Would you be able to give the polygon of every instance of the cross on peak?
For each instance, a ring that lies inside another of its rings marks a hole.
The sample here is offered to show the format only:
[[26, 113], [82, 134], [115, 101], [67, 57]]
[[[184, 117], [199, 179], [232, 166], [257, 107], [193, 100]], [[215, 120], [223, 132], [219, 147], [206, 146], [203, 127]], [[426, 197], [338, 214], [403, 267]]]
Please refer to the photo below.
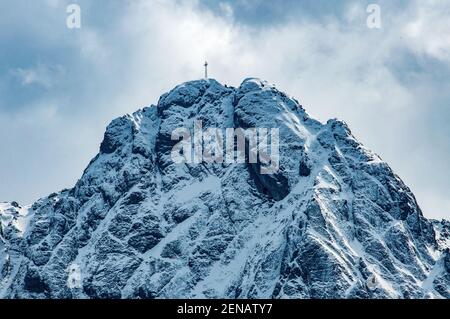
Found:
[[205, 79], [208, 79], [208, 75], [207, 71], [208, 63], [206, 60], [204, 64], [205, 70]]

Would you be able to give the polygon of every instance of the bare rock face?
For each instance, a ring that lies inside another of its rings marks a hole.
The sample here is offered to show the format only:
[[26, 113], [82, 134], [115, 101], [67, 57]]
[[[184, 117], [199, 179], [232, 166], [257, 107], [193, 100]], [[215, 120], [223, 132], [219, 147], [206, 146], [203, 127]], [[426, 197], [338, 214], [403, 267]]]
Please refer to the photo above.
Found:
[[[356, 140], [344, 122], [333, 119], [324, 124], [312, 119], [298, 102], [265, 82], [255, 79], [246, 79], [239, 88], [225, 87], [213, 79], [183, 83], [162, 96], [157, 104], [115, 120], [107, 128], [99, 153], [91, 162], [74, 188], [53, 194], [27, 207], [6, 203], [0, 204], [0, 297], [8, 298], [305, 298], [450, 298], [450, 227], [447, 221], [430, 221], [424, 218], [411, 191], [386, 163]], [[262, 174], [259, 163], [228, 164], [224, 163], [176, 164], [171, 157], [171, 151], [176, 142], [171, 139], [171, 133], [178, 127], [194, 128], [194, 122], [202, 120], [203, 128], [279, 128], [279, 170], [273, 174]]]

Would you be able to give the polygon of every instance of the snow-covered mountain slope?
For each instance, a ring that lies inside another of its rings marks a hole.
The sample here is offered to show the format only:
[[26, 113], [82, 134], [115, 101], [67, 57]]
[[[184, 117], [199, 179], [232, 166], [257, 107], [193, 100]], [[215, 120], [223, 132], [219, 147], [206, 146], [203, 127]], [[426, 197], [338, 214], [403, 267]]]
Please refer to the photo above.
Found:
[[[1, 298], [336, 298], [450, 298], [450, 281], [449, 222], [432, 222], [424, 218], [413, 194], [389, 166], [355, 139], [344, 122], [331, 120], [323, 124], [311, 118], [297, 101], [259, 79], [246, 79], [239, 88], [225, 87], [213, 79], [183, 83], [161, 97], [158, 104], [114, 120], [107, 128], [99, 153], [91, 162], [75, 186], [37, 201], [27, 210], [18, 210], [5, 204], [1, 206]], [[203, 128], [258, 127], [280, 129], [280, 171], [271, 175], [262, 175], [257, 164], [229, 164], [221, 163], [175, 164], [169, 154], [176, 141], [170, 140], [173, 130], [180, 127], [193, 128], [195, 120], [202, 120]]]
[[23, 240], [25, 234], [28, 227], [29, 222], [33, 215], [33, 211], [29, 211], [30, 207], [22, 207], [16, 202], [7, 203], [5, 202], [0, 202], [0, 296], [4, 295], [4, 289], [9, 286], [11, 279], [16, 275], [17, 266], [22, 258], [24, 250], [23, 249], [24, 245]]

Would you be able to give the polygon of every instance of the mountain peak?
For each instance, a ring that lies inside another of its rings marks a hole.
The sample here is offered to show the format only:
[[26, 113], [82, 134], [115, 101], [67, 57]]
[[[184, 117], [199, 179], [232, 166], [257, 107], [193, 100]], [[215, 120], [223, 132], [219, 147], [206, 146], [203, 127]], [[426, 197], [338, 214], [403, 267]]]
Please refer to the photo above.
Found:
[[[186, 82], [163, 94], [156, 105], [113, 120], [107, 129], [98, 155], [93, 159], [73, 188], [43, 198], [19, 213], [14, 223], [14, 216], [19, 207], [0, 205], [1, 228], [0, 273], [5, 274], [0, 284], [0, 297], [37, 298], [403, 298], [450, 298], [448, 222], [432, 222], [424, 218], [412, 192], [385, 162], [357, 141], [345, 123], [334, 119], [323, 124], [311, 118], [297, 101], [261, 79], [248, 78], [237, 88], [225, 86], [213, 79]], [[210, 141], [204, 139], [207, 130], [212, 129], [224, 147], [215, 149], [214, 154], [226, 151], [226, 135], [219, 134], [238, 128], [244, 130], [244, 157], [239, 162], [232, 143], [232, 162], [221, 156], [200, 157], [199, 161], [177, 163], [173, 158], [174, 150], [180, 141], [174, 131], [186, 133], [187, 152], [194, 150], [204, 155], [211, 151]], [[251, 130], [264, 139], [264, 132], [275, 132], [265, 143], [279, 135], [278, 143], [270, 144], [270, 162], [249, 160]], [[78, 285], [67, 284], [71, 278], [66, 269], [79, 270]], [[261, 168], [274, 163], [276, 169], [265, 174]], [[200, 122], [200, 136], [195, 128]]]

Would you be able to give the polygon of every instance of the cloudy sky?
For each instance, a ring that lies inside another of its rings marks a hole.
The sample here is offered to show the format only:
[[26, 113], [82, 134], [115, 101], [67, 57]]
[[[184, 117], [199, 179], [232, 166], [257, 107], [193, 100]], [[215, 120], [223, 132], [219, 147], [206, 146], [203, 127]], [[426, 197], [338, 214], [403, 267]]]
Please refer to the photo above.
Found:
[[[288, 0], [282, 1], [248, 0], [112, 0], [108, 1], [76, 0], [0, 0], [0, 201], [14, 200], [27, 204], [54, 191], [74, 185], [91, 158], [97, 153], [105, 127], [113, 118], [157, 102], [158, 96], [181, 82], [202, 77], [202, 62], [208, 58], [210, 75], [223, 83], [238, 86], [243, 79], [250, 76], [263, 78], [297, 98], [312, 116], [322, 121], [335, 117], [346, 121], [358, 139], [382, 157], [413, 190], [426, 216], [436, 218], [450, 218], [450, 15], [450, 1], [397, 0], [371, 1]], [[66, 28], [67, 6], [75, 2], [81, 7], [81, 29]], [[377, 3], [381, 10], [381, 29], [367, 28], [367, 5]]]

